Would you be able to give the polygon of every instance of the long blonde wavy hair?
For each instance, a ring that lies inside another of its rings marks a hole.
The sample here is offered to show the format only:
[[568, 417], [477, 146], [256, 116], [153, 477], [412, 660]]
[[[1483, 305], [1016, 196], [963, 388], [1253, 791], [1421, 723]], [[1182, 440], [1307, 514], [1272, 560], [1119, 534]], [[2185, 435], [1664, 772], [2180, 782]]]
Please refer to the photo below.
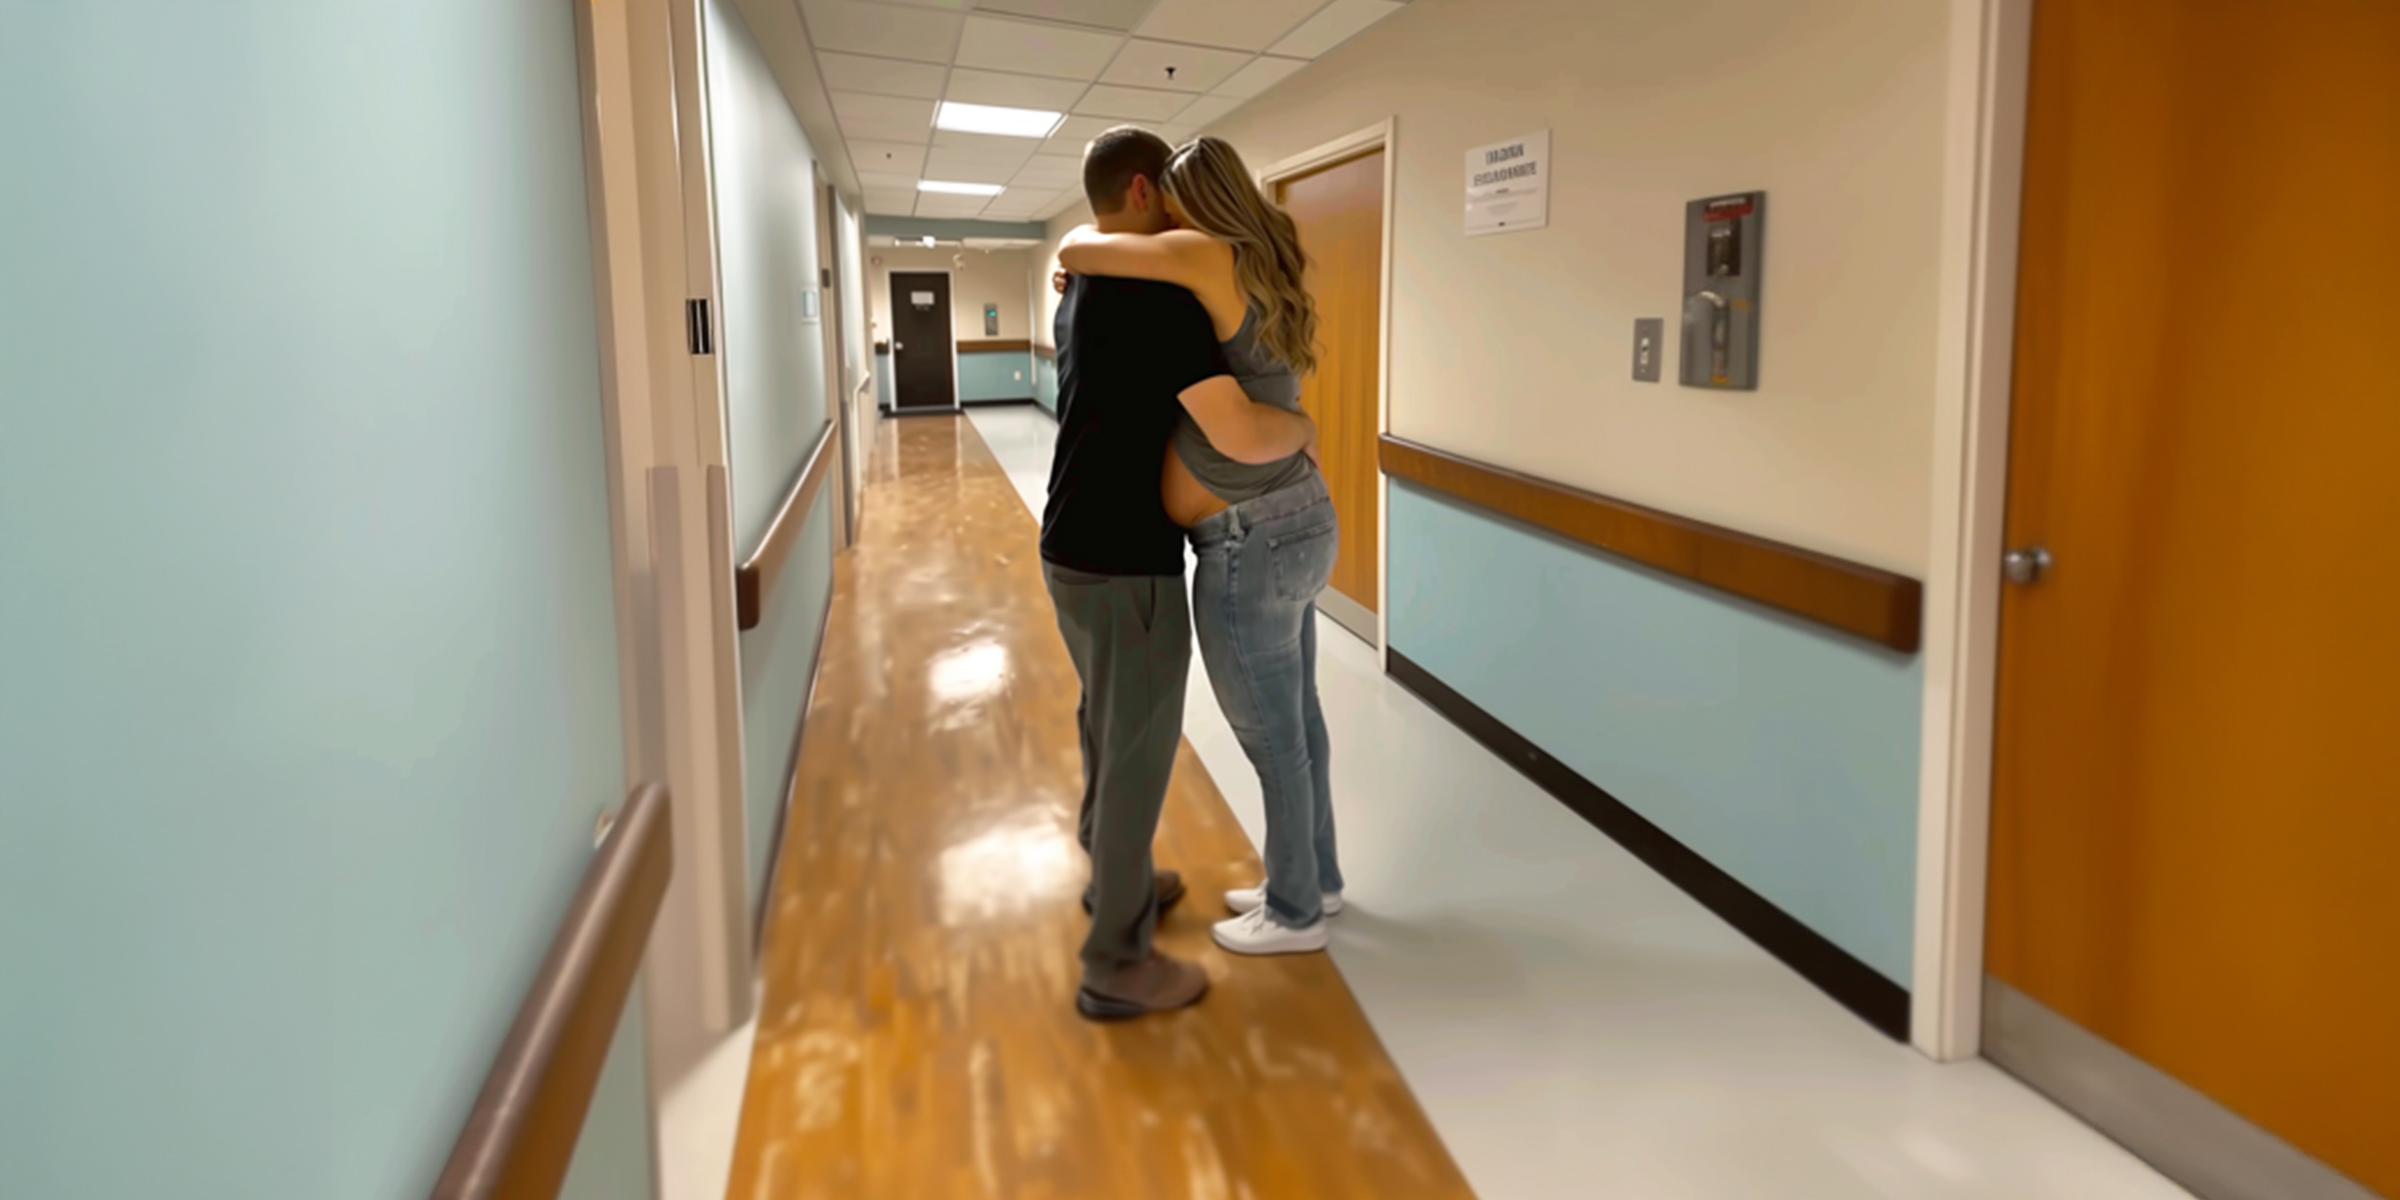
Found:
[[1307, 262], [1292, 218], [1260, 191], [1234, 147], [1219, 138], [1202, 137], [1174, 151], [1162, 176], [1161, 186], [1176, 202], [1190, 226], [1227, 244], [1232, 250], [1237, 284], [1258, 313], [1258, 338], [1268, 351], [1297, 374], [1307, 375], [1317, 367], [1317, 312], [1303, 281]]

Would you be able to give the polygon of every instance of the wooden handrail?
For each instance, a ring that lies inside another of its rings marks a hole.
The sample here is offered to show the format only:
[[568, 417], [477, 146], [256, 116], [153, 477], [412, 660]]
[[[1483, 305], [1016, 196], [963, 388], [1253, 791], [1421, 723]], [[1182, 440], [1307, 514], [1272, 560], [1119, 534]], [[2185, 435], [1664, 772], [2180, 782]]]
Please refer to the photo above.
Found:
[[738, 629], [747, 630], [756, 627], [762, 619], [764, 601], [798, 539], [809, 512], [834, 461], [834, 425], [828, 421], [755, 551], [735, 569], [735, 591]]
[[1039, 358], [1054, 362], [1056, 358], [1056, 351], [1054, 347], [1045, 345], [1036, 344], [1033, 349], [1034, 354]]
[[564, 1180], [672, 874], [671, 802], [664, 786], [647, 783], [632, 792], [600, 843], [532, 985], [528, 991], [433, 1193], [433, 1200], [554, 1200]]
[[1028, 339], [984, 339], [957, 341], [955, 348], [958, 353], [1012, 352], [1025, 352], [1033, 349], [1033, 343]]
[[1665, 572], [1902, 652], [1920, 649], [1923, 599], [1919, 580], [1681, 517], [1493, 466], [1388, 435], [1381, 437], [1379, 459], [1385, 473]]

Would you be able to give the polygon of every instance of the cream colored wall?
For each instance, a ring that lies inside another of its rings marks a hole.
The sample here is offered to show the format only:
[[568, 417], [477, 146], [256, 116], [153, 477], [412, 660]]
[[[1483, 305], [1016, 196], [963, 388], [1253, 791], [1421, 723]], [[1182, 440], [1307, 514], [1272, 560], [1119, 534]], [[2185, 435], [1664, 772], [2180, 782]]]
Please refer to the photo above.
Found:
[[1047, 225], [1047, 238], [1041, 246], [1029, 253], [1041, 306], [1034, 337], [1037, 344], [1055, 348], [1055, 318], [1060, 298], [1051, 283], [1052, 276], [1058, 269], [1058, 250], [1066, 235], [1078, 226], [1089, 223], [1092, 218], [1088, 206], [1079, 202], [1064, 213], [1051, 219]]
[[[1026, 251], [987, 252], [954, 248], [911, 248], [869, 247], [869, 289], [874, 342], [888, 341], [891, 328], [889, 274], [892, 270], [950, 270], [953, 275], [953, 329], [957, 340], [1024, 339], [1031, 337], [1029, 271], [1032, 260]], [[987, 302], [999, 305], [999, 334], [984, 333], [983, 307]]]
[[[1928, 559], [1948, 7], [1916, 0], [1419, 0], [1208, 131], [1235, 142], [1256, 169], [1394, 116], [1398, 119], [1391, 416], [1394, 433], [1448, 450], [1781, 541], [1916, 574]], [[1683, 203], [1696, 197], [1757, 189], [1769, 193], [1758, 392], [1724, 393], [1675, 386], [1675, 343], [1661, 384], [1630, 382], [1632, 321], [1663, 316], [1678, 343]], [[1555, 159], [1548, 229], [1469, 240], [1462, 235], [1465, 150], [1547, 127]]]

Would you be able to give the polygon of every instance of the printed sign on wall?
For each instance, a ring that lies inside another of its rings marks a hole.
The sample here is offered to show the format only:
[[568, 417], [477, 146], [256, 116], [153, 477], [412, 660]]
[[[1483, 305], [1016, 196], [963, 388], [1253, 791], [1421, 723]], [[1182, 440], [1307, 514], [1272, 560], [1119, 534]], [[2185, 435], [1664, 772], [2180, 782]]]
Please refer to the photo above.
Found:
[[1544, 131], [1470, 150], [1466, 156], [1466, 201], [1465, 232], [1469, 237], [1541, 228], [1547, 225], [1550, 131]]

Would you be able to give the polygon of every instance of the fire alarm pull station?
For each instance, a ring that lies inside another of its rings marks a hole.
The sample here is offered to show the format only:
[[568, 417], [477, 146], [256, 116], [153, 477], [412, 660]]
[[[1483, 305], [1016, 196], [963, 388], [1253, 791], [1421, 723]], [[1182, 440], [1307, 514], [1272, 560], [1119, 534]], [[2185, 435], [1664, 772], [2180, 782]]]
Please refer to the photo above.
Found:
[[1766, 193], [1754, 192], [1692, 201], [1687, 205], [1683, 332], [1680, 382], [1686, 386], [1731, 390], [1754, 390], [1757, 386], [1760, 278]]

